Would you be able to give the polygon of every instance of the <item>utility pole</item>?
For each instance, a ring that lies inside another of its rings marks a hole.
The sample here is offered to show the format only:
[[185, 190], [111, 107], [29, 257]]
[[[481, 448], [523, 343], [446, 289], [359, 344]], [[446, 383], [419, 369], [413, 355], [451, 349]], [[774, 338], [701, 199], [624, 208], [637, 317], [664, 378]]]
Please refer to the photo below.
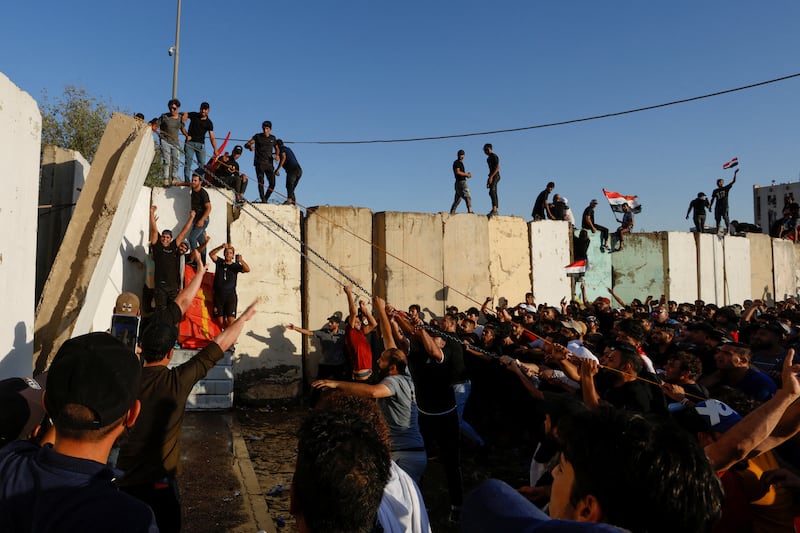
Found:
[[179, 57], [180, 24], [181, 16], [181, 0], [177, 0], [177, 8], [176, 29], [175, 42], [174, 46], [170, 48], [170, 55], [173, 55], [174, 61], [172, 91], [172, 100], [177, 98], [178, 73]]

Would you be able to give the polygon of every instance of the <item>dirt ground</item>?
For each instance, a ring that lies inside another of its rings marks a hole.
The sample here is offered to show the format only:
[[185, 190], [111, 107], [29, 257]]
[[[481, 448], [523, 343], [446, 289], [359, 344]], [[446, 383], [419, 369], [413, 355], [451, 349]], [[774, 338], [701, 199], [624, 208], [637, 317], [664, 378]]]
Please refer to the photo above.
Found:
[[[270, 513], [280, 532], [296, 532], [295, 522], [289, 513], [289, 491], [296, 455], [296, 431], [308, 410], [308, 406], [288, 405], [257, 408], [239, 407], [235, 412], [242, 436], [247, 443], [248, 451], [261, 487], [265, 494]], [[462, 467], [465, 495], [482, 480], [492, 477], [502, 479], [515, 486], [526, 485], [532, 448], [529, 439], [489, 435], [495, 443], [491, 450], [488, 463], [479, 461], [475, 449], [466, 444], [462, 445]], [[421, 488], [434, 532], [456, 532], [461, 529], [448, 521], [449, 505], [443, 468], [437, 461], [430, 461]]]

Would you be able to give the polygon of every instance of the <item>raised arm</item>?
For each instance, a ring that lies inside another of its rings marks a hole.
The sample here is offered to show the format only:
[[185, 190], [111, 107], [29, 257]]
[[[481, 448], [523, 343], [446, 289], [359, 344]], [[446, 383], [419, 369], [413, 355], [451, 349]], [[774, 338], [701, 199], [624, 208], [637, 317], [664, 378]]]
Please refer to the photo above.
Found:
[[790, 351], [792, 357], [787, 354], [782, 367], [782, 387], [777, 391], [775, 396], [754, 410], [722, 435], [718, 440], [705, 447], [705, 451], [713, 467], [717, 470], [724, 470], [740, 460], [757, 455], [767, 449], [757, 449], [764, 443], [770, 443], [768, 439], [778, 425], [787, 409], [800, 397], [800, 384], [796, 375], [800, 365], [792, 365], [794, 352]]
[[156, 244], [159, 239], [159, 234], [157, 226], [157, 218], [155, 214], [158, 206], [151, 205], [150, 210], [150, 244]]
[[235, 261], [242, 265], [242, 272], [245, 273], [249, 273], [251, 270], [249, 266], [243, 258], [241, 254], [236, 254], [235, 259]]
[[247, 307], [247, 308], [238, 318], [215, 337], [214, 342], [224, 351], [228, 350], [237, 340], [243, 328], [244, 324], [252, 318], [256, 311], [256, 300]]
[[352, 327], [357, 319], [357, 308], [353, 294], [352, 289], [349, 285], [346, 285], [342, 288], [346, 295], [348, 303], [348, 316], [347, 323]]
[[362, 328], [362, 332], [366, 335], [376, 329], [378, 325], [367, 304], [363, 301], [359, 301], [359, 306], [361, 310], [363, 316], [367, 319], [368, 324]]
[[626, 303], [622, 300], [617, 295], [611, 287], [608, 287], [607, 289], [609, 293], [614, 299], [621, 307], [626, 307]]
[[223, 243], [210, 251], [209, 256], [210, 260], [212, 263], [216, 263], [217, 259], [217, 253], [221, 250], [227, 247], [227, 243]]
[[310, 330], [301, 327], [293, 324], [294, 323], [290, 323], [285, 326], [286, 329], [299, 332], [300, 333], [307, 336], [313, 336], [314, 332]]
[[175, 299], [175, 302], [180, 308], [182, 315], [185, 314], [202, 284], [203, 278], [206, 271], [206, 265], [202, 263], [199, 252], [197, 250], [193, 250], [191, 255], [197, 265], [196, 273], [188, 285], [184, 289], [180, 291]]
[[378, 316], [377, 320], [383, 344], [385, 349], [396, 349], [398, 345], [396, 345], [392, 328], [389, 318], [386, 311], [386, 302], [380, 296], [373, 296], [373, 307]]
[[189, 216], [186, 222], [179, 233], [176, 239], [177, 244], [182, 243], [190, 231], [194, 221], [196, 214], [194, 210], [190, 210]]

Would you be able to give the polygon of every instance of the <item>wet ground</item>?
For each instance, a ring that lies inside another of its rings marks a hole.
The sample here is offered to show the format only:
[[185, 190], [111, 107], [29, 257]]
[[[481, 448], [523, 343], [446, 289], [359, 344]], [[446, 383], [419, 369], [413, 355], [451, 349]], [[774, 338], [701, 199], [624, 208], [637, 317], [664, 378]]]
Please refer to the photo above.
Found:
[[[296, 431], [309, 408], [298, 405], [285, 405], [257, 408], [238, 408], [234, 413], [247, 446], [251, 461], [268, 504], [270, 514], [280, 532], [296, 532], [295, 522], [289, 513], [289, 491], [296, 455]], [[483, 480], [492, 477], [502, 479], [515, 486], [526, 485], [532, 448], [529, 439], [506, 435], [483, 435], [495, 442], [490, 452], [488, 462], [480, 460], [476, 450], [465, 443], [462, 447], [462, 466], [465, 494]], [[449, 504], [443, 468], [437, 461], [430, 461], [421, 488], [434, 532], [460, 532], [459, 525], [448, 522]]]

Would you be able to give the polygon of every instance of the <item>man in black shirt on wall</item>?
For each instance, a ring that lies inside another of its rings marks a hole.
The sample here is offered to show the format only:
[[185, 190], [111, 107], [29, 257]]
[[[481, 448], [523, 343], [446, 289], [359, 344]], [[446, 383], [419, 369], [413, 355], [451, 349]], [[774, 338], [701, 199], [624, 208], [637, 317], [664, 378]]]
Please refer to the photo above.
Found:
[[465, 155], [464, 150], [459, 150], [457, 154], [457, 159], [453, 163], [453, 171], [455, 179], [455, 195], [453, 203], [450, 210], [451, 215], [456, 213], [456, 209], [460, 203], [462, 198], [464, 199], [467, 207], [468, 213], [473, 213], [472, 209], [470, 192], [467, 183], [467, 179], [472, 177], [472, 173], [466, 172], [463, 162]]
[[200, 104], [200, 111], [185, 113], [181, 116], [184, 123], [188, 118], [189, 122], [188, 130], [182, 126], [182, 131], [186, 138], [184, 146], [185, 161], [184, 164], [184, 176], [185, 182], [189, 182], [191, 177], [192, 159], [196, 158], [199, 167], [202, 168], [205, 164], [206, 160], [205, 153], [205, 136], [207, 132], [215, 155], [217, 150], [216, 140], [213, 129], [213, 123], [208, 116], [210, 107], [207, 101]]

